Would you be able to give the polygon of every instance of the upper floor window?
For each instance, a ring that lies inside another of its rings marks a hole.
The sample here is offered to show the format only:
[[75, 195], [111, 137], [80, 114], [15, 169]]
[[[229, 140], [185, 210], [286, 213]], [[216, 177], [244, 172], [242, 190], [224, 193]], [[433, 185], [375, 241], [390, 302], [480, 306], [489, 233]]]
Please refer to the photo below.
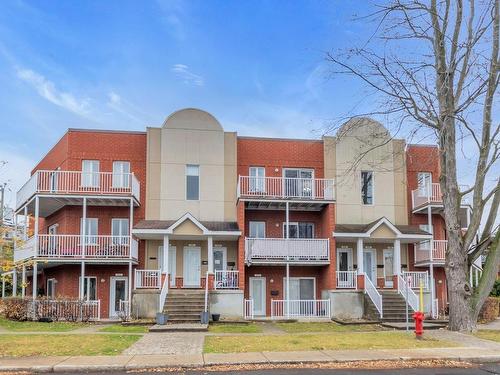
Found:
[[80, 233], [83, 234], [85, 229], [85, 244], [97, 244], [98, 242], [98, 237], [97, 239], [98, 231], [98, 219], [96, 218], [86, 218], [85, 225], [82, 217], [81, 222]]
[[114, 161], [113, 164], [112, 187], [115, 188], [128, 188], [130, 179], [130, 161]]
[[250, 167], [249, 170], [250, 179], [249, 184], [249, 191], [252, 192], [265, 192], [265, 168], [263, 167]]
[[199, 165], [186, 165], [186, 200], [199, 200]]
[[129, 220], [126, 218], [113, 218], [112, 221], [112, 232], [111, 232], [113, 244], [121, 244], [125, 245], [128, 244], [129, 226]]
[[[314, 238], [314, 223], [304, 222], [289, 222], [289, 234], [288, 238]], [[283, 223], [283, 238], [286, 238], [286, 223]]]
[[285, 179], [284, 183], [285, 193], [287, 197], [313, 197], [313, 188], [314, 170], [310, 169], [291, 168], [287, 168], [283, 170], [283, 175]]
[[99, 177], [99, 160], [82, 160], [82, 179], [81, 183], [83, 187], [99, 187], [100, 180]]
[[373, 203], [373, 193], [374, 189], [373, 180], [373, 171], [362, 171], [361, 174], [361, 193], [362, 203], [365, 205], [372, 205]]
[[430, 192], [432, 184], [432, 174], [429, 172], [418, 172], [417, 177], [418, 188], [420, 195], [424, 195], [425, 196], [430, 194]]
[[267, 224], [263, 221], [250, 221], [249, 224], [249, 237], [252, 238], [265, 238], [266, 236], [265, 224]]

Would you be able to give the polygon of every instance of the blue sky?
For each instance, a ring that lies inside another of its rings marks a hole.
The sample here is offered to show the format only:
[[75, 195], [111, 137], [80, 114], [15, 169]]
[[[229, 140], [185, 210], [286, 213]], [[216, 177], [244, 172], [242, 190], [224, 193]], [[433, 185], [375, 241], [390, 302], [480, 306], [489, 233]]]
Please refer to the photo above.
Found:
[[365, 41], [373, 30], [373, 25], [365, 22], [353, 22], [354, 15], [369, 14], [371, 5], [365, 1], [332, 0], [328, 1], [292, 1], [280, 0], [258, 1], [172, 0], [124, 1], [63, 1], [41, 0], [34, 1], [6, 0], [0, 3], [0, 117], [1, 124], [0, 159], [9, 163], [0, 168], [0, 182], [9, 180], [12, 192], [7, 195], [7, 203], [14, 204], [14, 192], [28, 179], [30, 169], [70, 127], [113, 129], [144, 130], [146, 126], [159, 126], [172, 111], [185, 107], [198, 107], [213, 113], [225, 128], [246, 135], [318, 138], [331, 121], [346, 114], [354, 107], [360, 111], [374, 104], [357, 82], [346, 77], [329, 79], [329, 67], [324, 60], [325, 50], [340, 50]]

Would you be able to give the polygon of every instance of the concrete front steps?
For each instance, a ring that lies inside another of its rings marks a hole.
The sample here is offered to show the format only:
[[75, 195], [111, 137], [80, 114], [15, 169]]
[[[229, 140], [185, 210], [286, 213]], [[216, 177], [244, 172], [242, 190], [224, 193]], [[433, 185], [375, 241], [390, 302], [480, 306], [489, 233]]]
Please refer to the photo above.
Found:
[[[376, 320], [382, 320], [382, 322], [406, 322], [406, 301], [397, 291], [389, 290], [378, 290], [382, 297], [382, 302], [383, 318], [381, 319], [379, 314], [369, 297], [365, 293], [365, 316], [370, 319]], [[411, 322], [414, 311], [409, 306], [409, 318]]]
[[163, 312], [168, 315], [168, 324], [185, 324], [200, 323], [200, 315], [204, 310], [205, 301], [204, 300], [205, 295], [203, 290], [193, 289], [170, 289], [164, 305]]

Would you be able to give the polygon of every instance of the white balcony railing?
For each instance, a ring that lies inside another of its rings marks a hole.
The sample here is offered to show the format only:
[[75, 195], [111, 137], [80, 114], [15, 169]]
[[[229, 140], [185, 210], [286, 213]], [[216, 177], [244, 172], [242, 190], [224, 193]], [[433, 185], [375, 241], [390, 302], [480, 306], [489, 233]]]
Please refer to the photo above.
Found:
[[337, 288], [353, 289], [357, 289], [357, 271], [336, 271], [336, 274]]
[[403, 279], [407, 282], [408, 282], [411, 288], [414, 289], [419, 289], [421, 284], [424, 290], [428, 290], [429, 288], [429, 276], [427, 271], [420, 272], [414, 271], [403, 271]]
[[161, 286], [161, 270], [142, 270], [136, 269], [135, 274], [135, 288], [138, 289], [159, 289]]
[[[430, 247], [431, 241], [424, 241], [415, 245], [415, 263], [427, 262], [431, 262], [431, 256]], [[447, 246], [447, 240], [433, 240], [432, 261], [437, 262], [444, 262]]]
[[[54, 258], [66, 259], [71, 258], [84, 259], [117, 259], [128, 258], [137, 259], [137, 251], [131, 253], [130, 244], [131, 239], [130, 236], [114, 236], [102, 235], [92, 236], [70, 235], [60, 235], [38, 234], [38, 248], [35, 250], [35, 237], [30, 238], [21, 248], [14, 250], [14, 260], [23, 260], [31, 257]], [[137, 246], [137, 241], [132, 240], [132, 249]]]
[[[425, 205], [432, 204], [442, 204], [443, 202], [440, 184], [438, 183], [433, 183], [426, 186], [418, 188], [419, 189], [412, 190], [412, 205], [413, 209], [415, 209]], [[459, 185], [459, 189], [463, 191], [468, 189], [470, 187], [466, 185]], [[462, 203], [468, 203], [468, 199], [467, 196], [463, 198]]]
[[334, 200], [334, 179], [293, 178], [279, 177], [263, 177], [239, 176], [238, 187], [238, 197], [245, 198], [259, 198], [282, 199], [319, 200]]
[[20, 208], [34, 193], [67, 194], [117, 195], [129, 195], [135, 197], [138, 201], [140, 198], [140, 185], [133, 173], [94, 172], [90, 173], [86, 173], [81, 171], [54, 171], [40, 170], [35, 172], [17, 193], [16, 202], [16, 207]]
[[330, 309], [330, 299], [325, 300], [271, 300], [271, 318], [331, 318]]
[[315, 262], [328, 263], [330, 258], [329, 255], [329, 239], [294, 239], [272, 238], [245, 238], [245, 259], [249, 262], [267, 261], [282, 262], [286, 261], [293, 262]]
[[100, 321], [100, 300], [63, 300], [65, 299], [57, 300], [49, 300], [41, 299], [34, 301], [34, 318], [37, 319], [42, 317], [56, 319], [71, 319], [87, 321]]
[[215, 276], [214, 289], [239, 289], [239, 271], [235, 270], [215, 270]]

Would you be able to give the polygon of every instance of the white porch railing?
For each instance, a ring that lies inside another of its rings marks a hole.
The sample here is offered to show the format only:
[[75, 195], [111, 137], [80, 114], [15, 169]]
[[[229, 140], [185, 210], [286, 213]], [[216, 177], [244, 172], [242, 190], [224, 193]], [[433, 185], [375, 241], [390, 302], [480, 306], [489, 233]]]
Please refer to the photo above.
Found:
[[159, 298], [159, 303], [158, 312], [163, 312], [164, 307], [166, 299], [168, 294], [169, 286], [169, 278], [167, 273], [164, 278], [162, 275], [163, 280]]
[[[29, 255], [47, 258], [93, 258], [106, 259], [129, 258], [137, 259], [137, 252], [131, 255], [129, 243], [131, 239], [130, 236], [114, 236], [102, 235], [92, 236], [70, 235], [60, 235], [38, 234], [38, 249], [30, 253], [16, 253], [25, 249], [27, 244], [20, 249], [14, 251], [16, 259], [27, 259], [20, 256], [23, 255]], [[33, 238], [28, 241], [34, 247]], [[137, 241], [133, 240], [133, 246], [137, 245]], [[85, 242], [85, 246], [81, 245]]]
[[239, 271], [235, 270], [226, 270], [222, 271], [220, 270], [216, 270], [215, 273], [214, 289], [239, 289]]
[[270, 261], [279, 261], [302, 262], [315, 261], [325, 263], [329, 262], [329, 239], [294, 239], [272, 238], [245, 238], [245, 257], [247, 262]]
[[119, 303], [119, 308], [117, 312], [118, 313], [120, 318], [125, 320], [126, 319], [130, 318], [131, 314], [131, 306], [130, 301], [126, 300], [121, 300], [120, 298]]
[[93, 172], [87, 173], [80, 171], [59, 171], [37, 170], [17, 193], [16, 202], [16, 207], [19, 208], [35, 193], [66, 194], [121, 195], [130, 195], [139, 200], [140, 196], [140, 185], [133, 173]]
[[336, 271], [336, 274], [337, 288], [356, 289], [357, 289], [357, 271]]
[[96, 321], [100, 320], [100, 300], [91, 300], [87, 301], [75, 300], [46, 300], [43, 299], [34, 301], [35, 314], [34, 318], [47, 317], [60, 320], [69, 320], [73, 321], [77, 320], [92, 321]]
[[[425, 262], [429, 262], [431, 257], [430, 252], [430, 245], [431, 241], [423, 241], [415, 245], [415, 263]], [[446, 253], [447, 245], [447, 240], [432, 240], [433, 244], [432, 259], [434, 261], [440, 262], [444, 262]]]
[[156, 289], [160, 288], [161, 284], [161, 270], [142, 270], [136, 269], [135, 274], [135, 289], [147, 288], [152, 289]]
[[405, 300], [414, 311], [419, 311], [419, 299], [416, 293], [412, 290], [410, 285], [405, 281], [401, 275], [398, 275], [398, 293], [402, 295]]
[[437, 298], [432, 301], [433, 306], [432, 313], [432, 318], [434, 319], [438, 319], [439, 317], [439, 303]]
[[364, 290], [365, 294], [367, 294], [373, 303], [379, 313], [381, 318], [383, 318], [383, 314], [382, 297], [380, 293], [378, 291], [375, 286], [366, 274], [364, 274]]
[[245, 299], [244, 302], [244, 319], [254, 319], [254, 303], [253, 299]]
[[271, 300], [271, 318], [281, 318], [286, 317], [295, 318], [299, 317], [310, 318], [314, 317], [317, 318], [331, 318], [330, 309], [330, 300]]
[[257, 198], [284, 199], [319, 200], [334, 200], [334, 179], [293, 178], [277, 177], [263, 177], [239, 176], [238, 185], [238, 197], [245, 198]]
[[414, 271], [403, 271], [403, 277], [405, 281], [407, 281], [412, 289], [419, 289], [421, 284], [424, 290], [428, 290], [429, 288], [429, 276], [427, 271], [420, 272]]

